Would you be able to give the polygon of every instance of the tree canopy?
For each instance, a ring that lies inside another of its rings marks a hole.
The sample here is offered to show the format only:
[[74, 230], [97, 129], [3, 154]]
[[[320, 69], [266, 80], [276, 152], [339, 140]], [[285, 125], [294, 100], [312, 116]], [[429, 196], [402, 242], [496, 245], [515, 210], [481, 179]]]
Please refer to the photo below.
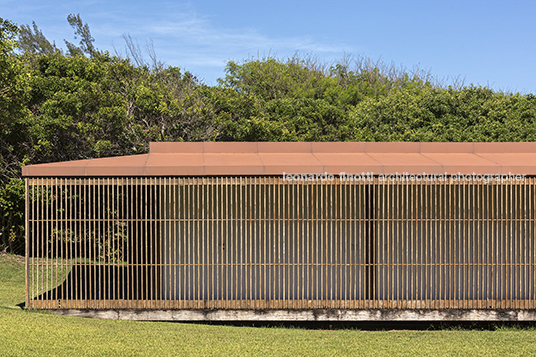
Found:
[[65, 41], [67, 50], [63, 50], [48, 40], [35, 23], [18, 27], [12, 21], [0, 19], [0, 187], [0, 248], [20, 253], [23, 246], [23, 207], [24, 187], [20, 175], [22, 166], [30, 164], [142, 153], [147, 152], [149, 141], [536, 141], [536, 100], [534, 96], [499, 92], [484, 87], [443, 85], [424, 72], [402, 70], [362, 57], [346, 57], [335, 63], [326, 64], [314, 56], [283, 58], [270, 57], [228, 62], [223, 76], [215, 86], [209, 86], [181, 68], [162, 65], [151, 52], [152, 66], [143, 60], [129, 35], [124, 35], [130, 55], [124, 58], [96, 49], [89, 27], [78, 15], [70, 14], [67, 19], [73, 29], [78, 45]]

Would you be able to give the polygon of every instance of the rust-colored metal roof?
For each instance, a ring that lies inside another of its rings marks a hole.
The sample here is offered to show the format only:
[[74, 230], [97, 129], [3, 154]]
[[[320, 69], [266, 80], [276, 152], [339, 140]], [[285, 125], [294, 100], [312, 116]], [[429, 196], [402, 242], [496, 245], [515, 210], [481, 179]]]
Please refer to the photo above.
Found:
[[404, 173], [411, 174], [517, 174], [536, 175], [536, 143], [468, 143], [336, 142], [331, 143], [309, 142], [197, 142], [193, 143], [150, 143], [150, 154], [73, 161], [25, 166], [22, 170], [23, 176], [186, 176], [213, 175], [280, 175], [284, 173], [291, 174], [339, 174], [343, 172], [347, 174], [357, 174], [368, 173], [375, 175]]

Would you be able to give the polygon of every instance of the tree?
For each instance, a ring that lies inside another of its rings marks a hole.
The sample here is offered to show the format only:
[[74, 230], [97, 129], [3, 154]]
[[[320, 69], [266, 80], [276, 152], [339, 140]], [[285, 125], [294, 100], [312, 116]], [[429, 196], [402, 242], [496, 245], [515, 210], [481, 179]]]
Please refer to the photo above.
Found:
[[18, 47], [23, 53], [42, 54], [47, 54], [55, 52], [59, 50], [55, 45], [55, 43], [51, 43], [44, 35], [33, 20], [31, 29], [29, 25], [21, 25], [18, 43]]
[[8, 20], [4, 20], [0, 17], [0, 125], [5, 125], [10, 122], [16, 112], [22, 109], [22, 102], [19, 98], [19, 88], [18, 84], [21, 79], [20, 77], [22, 69], [20, 62], [18, 62], [14, 52], [16, 45], [16, 40], [19, 30], [15, 24]]
[[[34, 20], [32, 26], [26, 25], [21, 25], [17, 46], [20, 51], [28, 57], [30, 55], [44, 55], [56, 52], [64, 53], [57, 47], [54, 42], [50, 42], [38, 27]], [[94, 41], [88, 24], [83, 22], [79, 14], [70, 14], [67, 18], [68, 22], [75, 31], [75, 39], [81, 38], [78, 46], [64, 39], [67, 48], [67, 52], [70, 56], [85, 55], [92, 57], [100, 53], [95, 47], [93, 43]]]
[[28, 114], [24, 101], [27, 81], [27, 74], [23, 65], [14, 52], [16, 45], [16, 40], [19, 30], [13, 22], [0, 18], [0, 248], [8, 246], [11, 252], [22, 253], [24, 245], [23, 235], [24, 227], [23, 213], [24, 201], [24, 184], [20, 179], [21, 157], [24, 157], [24, 143], [26, 134], [23, 123]]
[[39, 58], [31, 79], [31, 85], [28, 94], [28, 105], [31, 109], [33, 115], [27, 120], [31, 150], [31, 163], [81, 159], [125, 154], [124, 145], [121, 141], [126, 123], [126, 104], [121, 94], [121, 81], [113, 77], [112, 73], [123, 69], [125, 65], [122, 61], [104, 54], [89, 58], [82, 56], [67, 57], [57, 52]]
[[8, 178], [19, 176], [20, 165], [20, 161], [15, 158], [18, 154], [22, 153], [21, 144], [24, 140], [25, 134], [23, 123], [24, 119], [28, 116], [29, 112], [25, 105], [25, 101], [27, 90], [28, 78], [28, 74], [23, 64], [14, 52], [16, 45], [16, 40], [19, 30], [13, 22], [0, 18], [0, 183], [4, 183]]
[[377, 99], [368, 98], [355, 107], [350, 113], [350, 122], [353, 129], [352, 139], [359, 141], [438, 141], [447, 142], [536, 141], [536, 101], [534, 96], [526, 95], [498, 93], [488, 88], [472, 86], [457, 90], [452, 88], [443, 89], [429, 86], [424, 88], [402, 89], [394, 91], [388, 96]]
[[93, 46], [94, 39], [91, 34], [88, 23], [83, 23], [80, 14], [75, 15], [70, 13], [67, 18], [68, 22], [75, 31], [75, 39], [80, 38], [79, 47], [78, 47], [64, 39], [65, 43], [71, 56], [87, 54], [91, 57], [95, 56], [99, 51]]

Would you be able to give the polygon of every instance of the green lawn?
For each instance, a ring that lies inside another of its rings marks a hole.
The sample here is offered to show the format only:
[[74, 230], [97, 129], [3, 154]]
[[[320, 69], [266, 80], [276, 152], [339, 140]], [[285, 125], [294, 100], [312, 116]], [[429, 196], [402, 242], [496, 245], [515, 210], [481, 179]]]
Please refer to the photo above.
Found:
[[371, 356], [421, 356], [426, 355], [449, 356], [523, 356], [536, 355], [536, 330], [505, 328], [494, 331], [460, 330], [417, 331], [411, 330], [365, 331], [346, 329], [325, 330], [317, 329], [222, 326], [160, 322], [114, 321], [57, 316], [46, 312], [27, 312], [15, 306], [24, 301], [24, 267], [22, 258], [5, 254], [0, 256], [0, 356], [148, 356], [214, 355], [229, 356], [259, 355], [270, 356], [335, 356], [348, 355]]

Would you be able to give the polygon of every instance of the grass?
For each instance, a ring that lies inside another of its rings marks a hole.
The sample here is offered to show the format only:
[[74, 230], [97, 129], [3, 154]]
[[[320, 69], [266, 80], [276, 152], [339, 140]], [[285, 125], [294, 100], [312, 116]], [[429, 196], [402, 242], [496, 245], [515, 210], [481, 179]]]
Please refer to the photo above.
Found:
[[14, 306], [17, 304], [24, 302], [25, 292], [25, 282], [24, 257], [7, 254], [0, 254], [0, 307], [5, 306]]
[[281, 356], [341, 356], [348, 355], [371, 356], [509, 356], [536, 355], [536, 330], [511, 327], [502, 327], [494, 331], [469, 329], [411, 330], [363, 331], [352, 329], [338, 329], [332, 330], [279, 327], [251, 327], [222, 325], [100, 320], [59, 316], [44, 312], [26, 311], [15, 306], [24, 301], [24, 263], [22, 258], [11, 255], [0, 254], [0, 356], [69, 356], [73, 355], [94, 356]]

